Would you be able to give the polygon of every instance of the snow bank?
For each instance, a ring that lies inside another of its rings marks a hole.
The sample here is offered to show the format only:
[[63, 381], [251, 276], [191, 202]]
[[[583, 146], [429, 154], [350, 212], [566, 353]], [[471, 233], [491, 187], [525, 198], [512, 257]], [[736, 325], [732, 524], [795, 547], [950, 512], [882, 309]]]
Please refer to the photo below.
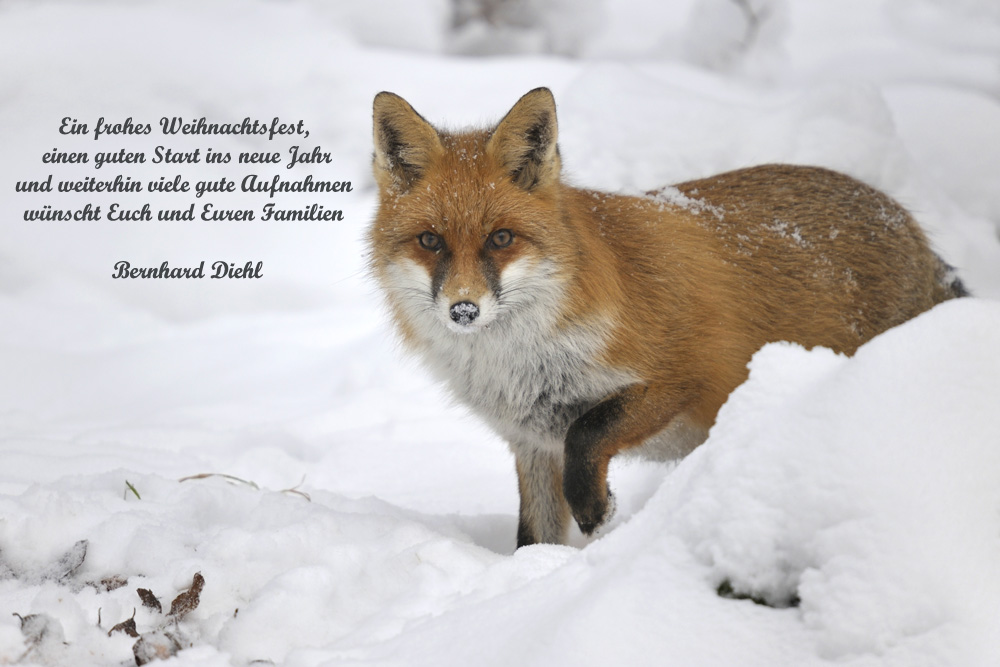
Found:
[[[663, 664], [775, 664], [984, 665], [1000, 659], [996, 610], [1000, 597], [1000, 423], [994, 408], [1000, 391], [1000, 357], [995, 355], [1000, 303], [969, 299], [945, 304], [863, 346], [853, 359], [781, 343], [767, 346], [753, 358], [750, 379], [730, 396], [707, 443], [677, 466], [642, 510], [584, 549], [538, 545], [505, 557], [475, 544], [456, 518], [421, 515], [380, 502], [315, 493], [311, 502], [299, 494], [264, 491], [214, 478], [180, 482], [122, 471], [70, 478], [0, 499], [0, 552], [7, 574], [0, 581], [0, 656], [11, 661], [24, 652], [46, 664], [106, 664], [128, 659], [133, 639], [106, 631], [133, 614], [139, 633], [164, 624], [164, 614], [141, 606], [136, 588], [153, 590], [164, 606], [200, 572], [206, 582], [197, 608], [172, 627], [185, 647], [180, 664], [246, 664], [255, 659], [290, 665], [339, 664], [358, 661], [386, 664]], [[27, 646], [13, 615], [45, 614], [64, 639]], [[88, 546], [82, 564], [65, 574], [66, 553], [83, 540]], [[108, 592], [106, 582], [117, 579], [128, 583]], [[127, 478], [143, 498], [124, 489]]]
[[1000, 420], [995, 401], [1000, 384], [1000, 358], [995, 353], [1000, 310], [993, 302], [961, 301], [946, 304], [864, 345], [851, 360], [820, 349], [809, 352], [788, 344], [769, 344], [752, 359], [750, 380], [737, 390], [722, 410], [708, 446], [682, 465], [663, 493], [679, 502], [669, 523], [718, 581], [728, 581], [734, 590], [781, 605], [798, 599], [801, 621], [815, 638], [820, 657], [839, 660], [866, 655], [897, 664], [917, 664], [918, 656], [933, 656], [938, 664], [984, 664], [997, 655], [995, 605], [1000, 599], [1000, 545], [997, 541], [1000, 500]]

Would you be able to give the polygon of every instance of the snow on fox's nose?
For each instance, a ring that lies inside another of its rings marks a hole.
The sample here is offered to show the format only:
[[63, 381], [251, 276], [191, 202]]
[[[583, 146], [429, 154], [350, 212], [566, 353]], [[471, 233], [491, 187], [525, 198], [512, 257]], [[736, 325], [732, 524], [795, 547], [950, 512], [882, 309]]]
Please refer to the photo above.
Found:
[[452, 305], [449, 312], [452, 321], [460, 325], [466, 326], [471, 324], [480, 314], [479, 308], [476, 304], [469, 301], [461, 301]]

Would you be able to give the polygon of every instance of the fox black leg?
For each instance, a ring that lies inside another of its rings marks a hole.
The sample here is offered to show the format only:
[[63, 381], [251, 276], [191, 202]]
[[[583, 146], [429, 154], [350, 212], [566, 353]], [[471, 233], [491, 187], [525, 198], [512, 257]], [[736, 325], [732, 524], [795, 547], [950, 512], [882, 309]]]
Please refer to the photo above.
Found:
[[565, 439], [565, 459], [563, 475], [563, 491], [572, 513], [582, 532], [589, 535], [608, 518], [611, 497], [607, 485], [608, 466], [612, 457], [621, 451], [639, 445], [665, 427], [677, 412], [666, 390], [646, 385], [633, 385], [603, 400], [580, 417], [570, 426]]

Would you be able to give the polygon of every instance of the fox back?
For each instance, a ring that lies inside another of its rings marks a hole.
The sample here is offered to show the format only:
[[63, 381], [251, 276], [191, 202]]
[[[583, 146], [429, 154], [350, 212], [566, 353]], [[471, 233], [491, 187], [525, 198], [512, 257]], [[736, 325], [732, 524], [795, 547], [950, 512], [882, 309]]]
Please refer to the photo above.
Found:
[[846, 175], [815, 167], [764, 165], [672, 186], [637, 197], [574, 188], [561, 181], [554, 98], [546, 88], [527, 93], [494, 128], [453, 133], [434, 128], [397, 95], [381, 92], [374, 101], [375, 172], [380, 202], [370, 233], [371, 267], [404, 341], [448, 387], [508, 441], [515, 455], [521, 501], [517, 544], [565, 541], [571, 515], [588, 535], [610, 515], [611, 499], [606, 482], [608, 461], [619, 452], [631, 451], [661, 458], [679, 458], [703, 441], [727, 395], [746, 378], [749, 357], [766, 342], [785, 340], [850, 354], [871, 337], [965, 291], [951, 269], [932, 252], [918, 224], [890, 197]]

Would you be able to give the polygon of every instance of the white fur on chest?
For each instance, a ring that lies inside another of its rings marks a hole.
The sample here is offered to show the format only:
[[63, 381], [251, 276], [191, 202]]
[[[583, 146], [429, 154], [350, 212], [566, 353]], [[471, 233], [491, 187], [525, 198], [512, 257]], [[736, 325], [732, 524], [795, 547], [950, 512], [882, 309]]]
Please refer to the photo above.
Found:
[[565, 433], [572, 421], [606, 396], [634, 381], [627, 373], [602, 366], [595, 359], [604, 347], [603, 338], [598, 332], [581, 328], [557, 331], [539, 329], [530, 322], [520, 321], [515, 323], [509, 322], [469, 335], [446, 333], [432, 338], [424, 351], [425, 359], [432, 372], [447, 383], [454, 395], [471, 408], [513, 444], [532, 445], [561, 450]]

